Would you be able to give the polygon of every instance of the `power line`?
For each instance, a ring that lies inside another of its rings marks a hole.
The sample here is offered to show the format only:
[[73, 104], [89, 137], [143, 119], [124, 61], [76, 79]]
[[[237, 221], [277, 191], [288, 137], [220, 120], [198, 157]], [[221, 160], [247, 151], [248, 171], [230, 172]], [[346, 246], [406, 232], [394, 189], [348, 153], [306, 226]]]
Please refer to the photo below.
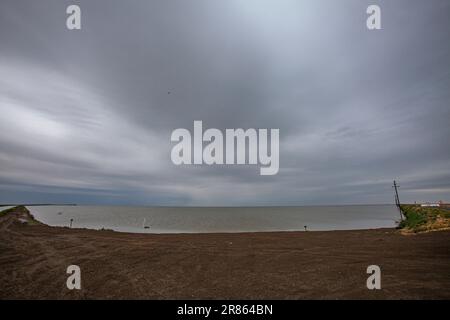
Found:
[[400, 217], [402, 221], [403, 220], [402, 209], [401, 211], [401, 206], [398, 193], [398, 188], [401, 186], [397, 185], [397, 184], [395, 180], [394, 179], [392, 188], [393, 187], [395, 191], [394, 200], [395, 198], [395, 203], [400, 213]]

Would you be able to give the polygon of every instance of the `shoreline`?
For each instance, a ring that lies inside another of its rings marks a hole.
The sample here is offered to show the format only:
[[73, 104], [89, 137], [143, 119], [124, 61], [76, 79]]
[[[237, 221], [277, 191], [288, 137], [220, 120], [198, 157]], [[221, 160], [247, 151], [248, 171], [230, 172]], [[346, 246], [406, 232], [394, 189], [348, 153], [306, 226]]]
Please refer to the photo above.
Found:
[[176, 207], [125, 207], [109, 206], [101, 207], [91, 206], [65, 207], [61, 206], [40, 208], [36, 207], [29, 207], [30, 211], [35, 215], [37, 219], [51, 226], [69, 226], [73, 218], [73, 227], [91, 229], [95, 230], [110, 229], [117, 232], [151, 234], [169, 234], [224, 233], [304, 232], [354, 230], [369, 230], [383, 228], [396, 228], [398, 224], [397, 212], [394, 205], [383, 205], [371, 206], [294, 207], [195, 207], [180, 208]]
[[[26, 205], [19, 205], [17, 206], [13, 206], [5, 210], [7, 210], [19, 207], [25, 207], [30, 217], [39, 224], [52, 228], [59, 228], [73, 230], [84, 230], [104, 232], [112, 232], [122, 234], [154, 235], [171, 235], [175, 236], [180, 235], [231, 235], [235, 234], [239, 235], [266, 234], [301, 233], [307, 232], [308, 233], [339, 232], [358, 231], [366, 231], [383, 230], [396, 231], [400, 229], [397, 227], [380, 227], [374, 228], [352, 229], [317, 230], [286, 230], [264, 231], [251, 231], [209, 232], [154, 232], [156, 233], [148, 232], [137, 232], [123, 231], [106, 228], [102, 228], [98, 229], [86, 227], [72, 227], [47, 224], [35, 218], [28, 209]], [[442, 230], [431, 230], [427, 232], [440, 231], [447, 231], [447, 228]], [[206, 207], [209, 208], [217, 208], [215, 207]], [[216, 207], [220, 209], [224, 207]], [[250, 208], [257, 208], [255, 207], [247, 207]], [[191, 208], [197, 208], [196, 206]]]
[[[442, 231], [412, 236], [404, 236], [394, 229], [382, 229], [339, 231], [230, 233], [172, 234], [154, 234], [128, 233], [47, 226], [32, 219], [26, 208], [16, 208], [0, 218], [0, 299], [408, 299], [450, 299], [450, 231]], [[380, 265], [382, 272], [382, 290], [367, 290], [366, 285], [367, 275], [366, 268], [372, 264]], [[71, 264], [79, 265], [82, 273], [82, 290], [69, 290], [65, 287], [67, 278], [66, 269]]]

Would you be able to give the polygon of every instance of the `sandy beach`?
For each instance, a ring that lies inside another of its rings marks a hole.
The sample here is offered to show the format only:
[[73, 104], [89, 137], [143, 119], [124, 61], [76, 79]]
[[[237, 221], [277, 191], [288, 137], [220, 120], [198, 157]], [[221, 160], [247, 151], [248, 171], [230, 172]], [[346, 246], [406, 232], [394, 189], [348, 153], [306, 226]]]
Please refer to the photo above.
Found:
[[[450, 298], [450, 231], [444, 231], [405, 236], [394, 229], [360, 230], [354, 231], [249, 233], [225, 234], [187, 234], [153, 235], [52, 227], [34, 221], [24, 207], [0, 216], [0, 299], [231, 299], [419, 299], [428, 298], [433, 299]], [[366, 267], [373, 264], [381, 266], [382, 275], [382, 290], [368, 290], [366, 286]], [[66, 286], [66, 268], [73, 264], [81, 266], [82, 290], [68, 290]]]

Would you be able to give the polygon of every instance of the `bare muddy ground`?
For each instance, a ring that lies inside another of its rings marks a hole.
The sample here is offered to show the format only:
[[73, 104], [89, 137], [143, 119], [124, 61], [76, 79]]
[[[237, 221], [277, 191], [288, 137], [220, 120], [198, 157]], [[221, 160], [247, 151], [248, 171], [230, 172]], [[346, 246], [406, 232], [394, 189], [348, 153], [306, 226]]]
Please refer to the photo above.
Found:
[[[446, 231], [406, 236], [392, 229], [320, 232], [287, 232], [265, 233], [157, 235], [117, 233], [110, 231], [100, 231], [51, 227], [34, 222], [26, 209], [21, 208], [0, 217], [0, 299], [112, 299], [169, 299], [176, 298], [199, 299], [301, 299], [305, 298], [322, 299], [393, 299], [450, 298], [450, 232]], [[366, 267], [373, 264], [380, 265], [382, 273], [382, 290], [372, 292], [366, 288]], [[66, 286], [66, 267], [73, 264], [81, 267], [82, 289], [70, 291]]]

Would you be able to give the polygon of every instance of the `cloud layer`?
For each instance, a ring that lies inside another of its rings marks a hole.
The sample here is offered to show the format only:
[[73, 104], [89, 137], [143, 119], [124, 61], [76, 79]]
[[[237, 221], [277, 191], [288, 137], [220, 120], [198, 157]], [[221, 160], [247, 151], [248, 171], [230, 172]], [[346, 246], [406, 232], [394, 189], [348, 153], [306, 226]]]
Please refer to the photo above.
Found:
[[[5, 0], [0, 6], [0, 202], [67, 202], [103, 204], [184, 205], [271, 205], [381, 203], [392, 203], [391, 180], [400, 179], [402, 201], [450, 200], [450, 81], [449, 2], [444, 0], [422, 1], [376, 1], [382, 8], [382, 30], [370, 31], [365, 27], [367, 1], [232, 0], [228, 1], [77, 1], [82, 11], [82, 31], [70, 31], [65, 28], [65, 9], [72, 1], [19, 1]], [[177, 128], [192, 128], [194, 120], [202, 120], [205, 127], [220, 128], [280, 128], [280, 172], [275, 176], [259, 176], [257, 166], [174, 166], [170, 160], [170, 133]]]

